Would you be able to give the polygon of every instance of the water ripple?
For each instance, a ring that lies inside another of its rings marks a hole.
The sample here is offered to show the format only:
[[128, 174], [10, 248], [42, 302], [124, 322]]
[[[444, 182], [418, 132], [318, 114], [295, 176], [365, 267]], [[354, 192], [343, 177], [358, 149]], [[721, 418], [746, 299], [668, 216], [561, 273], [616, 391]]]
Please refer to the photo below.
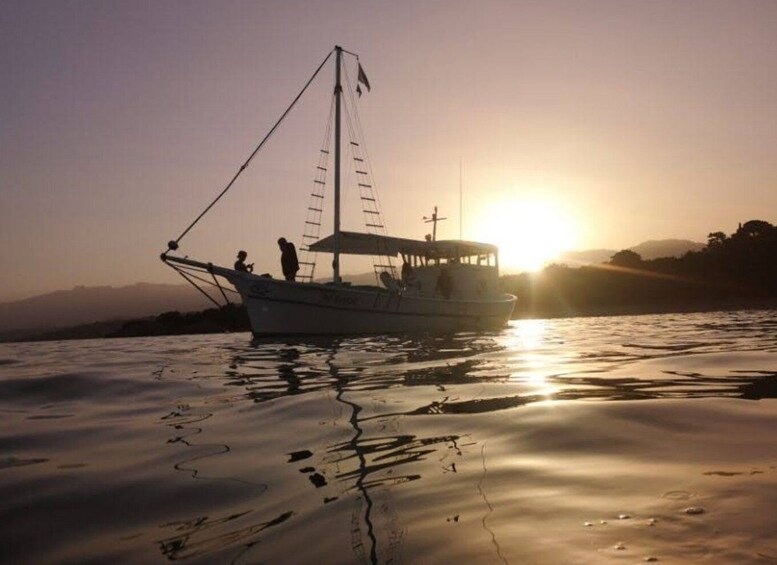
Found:
[[[772, 541], [775, 519], [749, 520], [746, 515], [768, 517], [777, 499], [777, 454], [768, 435], [777, 423], [771, 400], [777, 398], [777, 321], [773, 311], [520, 321], [501, 332], [444, 336], [385, 336], [251, 341], [248, 334], [0, 345], [0, 501], [2, 560], [10, 562], [190, 560], [196, 562], [482, 562], [590, 562], [617, 556], [687, 561], [713, 557], [720, 562], [757, 562], [777, 551]], [[705, 513], [687, 514], [690, 500]], [[711, 519], [723, 533], [709, 536]]]

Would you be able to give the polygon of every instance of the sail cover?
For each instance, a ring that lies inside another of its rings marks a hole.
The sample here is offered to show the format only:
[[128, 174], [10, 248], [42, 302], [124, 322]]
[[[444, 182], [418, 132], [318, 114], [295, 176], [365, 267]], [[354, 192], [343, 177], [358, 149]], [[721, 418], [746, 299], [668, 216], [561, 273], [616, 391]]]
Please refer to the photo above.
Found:
[[[457, 240], [448, 240], [431, 242], [363, 233], [342, 231], [340, 235], [340, 254], [380, 256], [396, 256], [400, 254], [430, 257], [449, 258], [497, 253], [497, 246], [489, 244]], [[334, 253], [335, 235], [330, 235], [310, 245], [310, 251], [317, 252]]]

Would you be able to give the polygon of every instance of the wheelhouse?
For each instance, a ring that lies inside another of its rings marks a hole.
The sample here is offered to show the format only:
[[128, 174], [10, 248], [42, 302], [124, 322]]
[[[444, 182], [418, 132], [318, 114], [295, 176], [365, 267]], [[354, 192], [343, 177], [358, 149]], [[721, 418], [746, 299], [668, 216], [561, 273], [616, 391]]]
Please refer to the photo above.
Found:
[[[401, 277], [395, 278], [388, 271], [380, 273], [379, 279], [387, 289], [425, 296], [443, 296], [456, 299], [479, 300], [499, 294], [498, 269], [498, 248], [490, 244], [459, 240], [428, 241], [399, 238], [353, 232], [341, 232], [338, 244], [340, 254], [398, 257], [402, 258]], [[334, 253], [336, 236], [331, 235], [311, 245], [310, 251]]]

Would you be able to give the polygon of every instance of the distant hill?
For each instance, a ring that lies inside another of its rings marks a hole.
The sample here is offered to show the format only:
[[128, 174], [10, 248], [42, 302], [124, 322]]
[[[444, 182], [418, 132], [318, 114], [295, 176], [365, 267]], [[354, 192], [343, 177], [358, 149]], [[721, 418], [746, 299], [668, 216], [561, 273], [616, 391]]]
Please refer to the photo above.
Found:
[[643, 260], [650, 260], [667, 257], [680, 257], [690, 251], [699, 251], [704, 248], [706, 244], [688, 240], [674, 239], [666, 239], [664, 240], [651, 240], [643, 242], [628, 249], [639, 254]]
[[[666, 239], [662, 240], [649, 240], [628, 248], [641, 256], [643, 260], [649, 260], [666, 257], [680, 257], [690, 251], [699, 251], [704, 248], [706, 244], [689, 240], [673, 239]], [[577, 266], [607, 262], [619, 249], [592, 249], [566, 252], [558, 257], [557, 262]]]
[[123, 320], [156, 315], [162, 312], [175, 310], [185, 312], [201, 310], [210, 304], [198, 291], [189, 285], [138, 283], [133, 285], [121, 287], [76, 287], [71, 290], [57, 291], [20, 300], [0, 304], [0, 331], [5, 332], [13, 330], [48, 330], [111, 320]]

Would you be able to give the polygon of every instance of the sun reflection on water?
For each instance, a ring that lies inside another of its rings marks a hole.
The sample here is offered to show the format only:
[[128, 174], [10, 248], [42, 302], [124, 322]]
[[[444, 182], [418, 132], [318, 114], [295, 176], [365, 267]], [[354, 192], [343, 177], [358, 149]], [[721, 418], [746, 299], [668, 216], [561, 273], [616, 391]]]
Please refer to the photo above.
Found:
[[548, 381], [550, 367], [554, 366], [559, 361], [553, 353], [546, 348], [547, 320], [522, 320], [514, 322], [511, 326], [511, 333], [505, 344], [509, 355], [510, 365], [519, 369], [510, 373], [509, 381], [518, 384], [528, 385], [532, 395], [551, 400], [553, 395], [559, 389]]

